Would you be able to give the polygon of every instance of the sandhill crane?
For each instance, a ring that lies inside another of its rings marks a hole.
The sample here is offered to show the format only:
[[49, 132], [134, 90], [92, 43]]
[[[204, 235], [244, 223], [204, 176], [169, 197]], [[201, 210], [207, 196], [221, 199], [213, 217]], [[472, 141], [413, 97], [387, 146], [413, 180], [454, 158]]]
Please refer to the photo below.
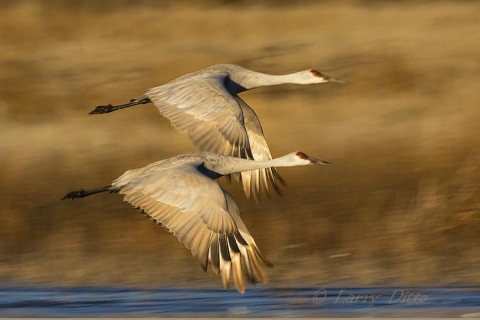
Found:
[[[149, 89], [144, 96], [133, 99], [128, 103], [116, 106], [109, 105], [96, 107], [90, 114], [102, 114], [137, 105], [153, 102], [163, 116], [169, 119], [174, 128], [188, 135], [199, 150], [216, 152], [237, 157], [259, 160], [268, 160], [272, 158], [269, 148], [264, 136], [261, 124], [256, 114], [237, 94], [253, 88], [283, 84], [311, 84], [327, 82], [343, 82], [314, 70], [307, 70], [285, 75], [272, 75], [256, 72], [233, 64], [223, 64], [209, 67], [180, 77], [163, 85]], [[278, 193], [278, 183], [283, 181], [275, 168], [267, 168], [233, 175], [236, 181], [242, 181], [245, 194], [248, 198], [252, 195], [257, 201], [260, 194], [268, 194], [272, 189]]]
[[267, 259], [263, 256], [245, 225], [241, 220], [238, 207], [231, 195], [220, 187], [215, 179], [228, 174], [271, 167], [283, 167], [330, 163], [310, 157], [301, 152], [295, 152], [272, 160], [256, 161], [232, 157], [210, 152], [200, 152], [182, 155], [153, 163], [142, 168], [127, 171], [110, 185], [89, 191], [81, 190], [69, 192], [62, 199], [71, 199], [83, 197], [102, 192], [117, 192], [123, 195], [125, 200], [172, 233], [184, 244], [199, 261], [205, 272], [210, 264], [213, 272], [220, 275], [225, 289], [229, 288], [232, 272], [234, 285], [239, 292], [243, 293], [245, 289], [244, 275], [249, 282], [266, 282], [267, 277], [260, 264], [271, 266]]

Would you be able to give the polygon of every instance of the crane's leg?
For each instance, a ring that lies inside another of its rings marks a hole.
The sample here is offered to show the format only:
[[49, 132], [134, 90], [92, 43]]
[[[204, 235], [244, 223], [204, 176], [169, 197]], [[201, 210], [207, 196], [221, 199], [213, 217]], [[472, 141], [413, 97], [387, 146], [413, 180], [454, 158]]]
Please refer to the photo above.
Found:
[[82, 189], [74, 191], [69, 192], [64, 196], [63, 196], [61, 200], [78, 198], [82, 198], [90, 195], [102, 192], [111, 192], [114, 190], [111, 190], [111, 185], [107, 186], [91, 190], [86, 190]]
[[90, 111], [89, 114], [102, 114], [111, 112], [125, 108], [134, 106], [136, 105], [150, 103], [151, 101], [148, 97], [142, 96], [143, 97], [133, 99], [128, 103], [120, 105], [114, 106], [110, 104], [97, 106], [94, 110]]

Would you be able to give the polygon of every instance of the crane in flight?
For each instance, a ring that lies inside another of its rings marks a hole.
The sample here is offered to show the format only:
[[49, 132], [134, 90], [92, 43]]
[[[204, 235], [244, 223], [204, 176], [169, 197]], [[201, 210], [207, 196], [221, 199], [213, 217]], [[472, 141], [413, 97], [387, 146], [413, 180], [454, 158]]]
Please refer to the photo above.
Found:
[[[240, 158], [259, 160], [268, 160], [272, 159], [271, 153], [265, 138], [261, 124], [254, 110], [245, 103], [237, 94], [258, 87], [285, 84], [312, 84], [328, 82], [345, 82], [313, 70], [307, 70], [285, 75], [271, 75], [253, 71], [233, 64], [219, 64], [187, 74], [165, 84], [149, 89], [143, 96], [133, 99], [128, 103], [116, 106], [110, 105], [97, 106], [90, 114], [103, 114], [138, 105], [152, 102], [163, 116], [169, 119], [173, 127], [181, 132], [186, 133], [200, 151], [209, 151]], [[256, 170], [233, 174], [234, 179], [242, 182], [244, 191], [247, 198], [253, 197], [257, 202], [261, 194], [268, 194], [272, 191], [279, 193], [279, 185], [283, 180], [275, 168], [265, 168]]]
[[294, 152], [275, 159], [257, 161], [233, 157], [211, 152], [197, 152], [199, 153], [186, 154], [153, 163], [141, 168], [127, 171], [108, 186], [87, 191], [83, 189], [67, 193], [61, 200], [79, 198], [102, 192], [114, 192], [124, 195], [124, 200], [140, 210], [156, 222], [163, 226], [183, 243], [199, 261], [205, 272], [209, 265], [215, 274], [220, 275], [224, 287], [228, 290], [232, 277], [236, 289], [243, 294], [245, 290], [245, 277], [250, 283], [267, 282], [267, 276], [261, 265], [272, 266], [262, 254], [241, 218], [237, 204], [231, 195], [220, 187], [215, 180], [223, 175], [273, 167], [287, 167], [317, 164], [326, 165], [331, 163], [308, 156], [301, 152]]

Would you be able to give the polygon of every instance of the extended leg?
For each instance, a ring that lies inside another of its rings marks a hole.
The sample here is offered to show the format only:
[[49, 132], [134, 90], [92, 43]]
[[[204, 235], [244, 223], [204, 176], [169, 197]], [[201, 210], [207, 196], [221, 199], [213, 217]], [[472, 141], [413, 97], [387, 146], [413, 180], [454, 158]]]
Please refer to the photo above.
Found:
[[69, 192], [64, 196], [63, 196], [61, 200], [78, 198], [82, 198], [90, 195], [102, 192], [111, 192], [111, 185], [92, 190], [86, 190], [82, 189], [74, 191]]
[[98, 106], [93, 110], [88, 113], [90, 114], [102, 114], [111, 112], [125, 108], [130, 107], [141, 104], [145, 104], [151, 102], [151, 100], [147, 97], [144, 96], [142, 97], [130, 100], [130, 102], [128, 103], [116, 106], [110, 105], [112, 104]]

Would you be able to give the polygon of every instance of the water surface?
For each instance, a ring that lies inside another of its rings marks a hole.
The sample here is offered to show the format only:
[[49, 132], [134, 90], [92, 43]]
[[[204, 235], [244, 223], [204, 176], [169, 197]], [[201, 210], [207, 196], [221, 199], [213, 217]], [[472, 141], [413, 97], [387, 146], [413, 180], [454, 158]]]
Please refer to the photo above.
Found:
[[201, 317], [216, 316], [253, 317], [253, 316], [298, 317], [333, 316], [337, 317], [368, 316], [412, 316], [437, 317], [480, 316], [480, 287], [463, 286], [435, 288], [392, 288], [388, 287], [360, 288], [250, 288], [243, 296], [234, 291], [207, 289], [203, 290], [171, 288], [153, 289], [106, 286], [61, 287], [45, 286], [22, 286], [5, 284], [0, 287], [0, 317], [98, 317], [123, 316], [128, 317], [183, 316], [197, 316]]

